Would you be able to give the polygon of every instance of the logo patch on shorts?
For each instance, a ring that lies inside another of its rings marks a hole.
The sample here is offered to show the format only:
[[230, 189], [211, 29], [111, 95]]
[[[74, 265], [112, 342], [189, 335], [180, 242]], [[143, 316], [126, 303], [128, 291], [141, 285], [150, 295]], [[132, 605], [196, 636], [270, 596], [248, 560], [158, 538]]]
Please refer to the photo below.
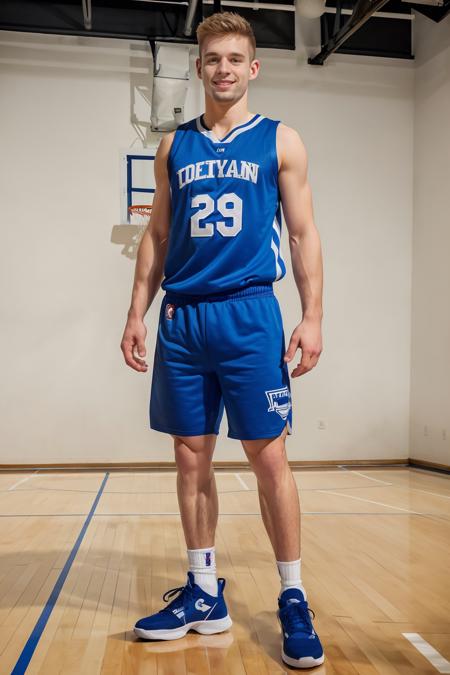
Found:
[[269, 404], [268, 412], [277, 412], [283, 420], [286, 420], [291, 406], [291, 395], [288, 386], [274, 390], [265, 391]]
[[166, 319], [172, 320], [174, 315], [176, 306], [174, 304], [168, 303], [166, 306], [165, 311], [165, 315]]

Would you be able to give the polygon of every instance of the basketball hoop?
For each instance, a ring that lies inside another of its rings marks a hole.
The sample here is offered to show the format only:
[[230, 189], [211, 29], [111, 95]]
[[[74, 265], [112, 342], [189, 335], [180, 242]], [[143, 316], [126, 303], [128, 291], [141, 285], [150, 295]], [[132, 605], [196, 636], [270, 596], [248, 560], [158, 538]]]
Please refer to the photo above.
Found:
[[146, 204], [144, 205], [131, 205], [128, 209], [130, 220], [130, 225], [134, 226], [136, 229], [131, 238], [131, 242], [130, 247], [134, 249], [139, 246], [140, 242], [149, 223], [149, 220], [151, 215], [152, 205]]
[[[150, 217], [152, 208], [152, 205], [133, 205], [127, 208], [130, 216], [139, 216], [143, 219], [146, 219]], [[138, 223], [142, 225], [142, 222]]]

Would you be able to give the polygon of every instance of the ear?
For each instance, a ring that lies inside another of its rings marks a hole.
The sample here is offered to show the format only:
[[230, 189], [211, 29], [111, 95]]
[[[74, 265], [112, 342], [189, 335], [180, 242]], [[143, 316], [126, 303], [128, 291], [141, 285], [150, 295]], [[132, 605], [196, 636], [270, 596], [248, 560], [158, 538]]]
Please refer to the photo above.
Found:
[[251, 80], [255, 79], [258, 75], [260, 67], [260, 61], [256, 59], [255, 59], [251, 62], [250, 67], [250, 75], [249, 80]]
[[201, 80], [201, 57], [197, 57], [196, 60], [196, 69], [197, 75]]

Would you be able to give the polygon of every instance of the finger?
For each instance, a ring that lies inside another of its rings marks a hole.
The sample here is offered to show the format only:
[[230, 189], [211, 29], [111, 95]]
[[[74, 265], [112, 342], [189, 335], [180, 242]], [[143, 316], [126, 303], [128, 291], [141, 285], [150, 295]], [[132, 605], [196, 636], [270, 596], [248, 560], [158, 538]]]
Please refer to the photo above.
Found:
[[292, 371], [291, 376], [293, 377], [297, 377], [302, 375], [309, 371], [310, 369], [309, 367], [301, 366], [299, 363], [298, 366]]
[[132, 342], [129, 341], [124, 339], [122, 341], [120, 346], [126, 363], [129, 365], [133, 358], [132, 353]]
[[147, 371], [148, 367], [146, 363], [141, 360], [140, 360], [135, 357], [133, 357], [129, 360], [127, 360], [127, 364], [131, 367], [137, 371], [142, 372], [143, 372]]
[[296, 377], [304, 374], [314, 368], [318, 361], [318, 356], [310, 354], [303, 354], [301, 361], [297, 366], [292, 372], [292, 377]]
[[[139, 349], [136, 345], [133, 350], [133, 357], [136, 362], [143, 365], [147, 366], [147, 364], [145, 360], [139, 352]], [[143, 353], [145, 354], [145, 348]]]
[[298, 347], [298, 343], [297, 339], [293, 336], [292, 336], [287, 350], [284, 357], [284, 361], [287, 362], [291, 361], [294, 356], [296, 351]]
[[145, 357], [146, 353], [145, 343], [144, 342], [141, 338], [137, 338], [137, 353], [138, 353], [140, 357]]
[[127, 365], [136, 370], [141, 372], [147, 370], [147, 364], [143, 360], [136, 358], [133, 352], [134, 345], [134, 341], [130, 340], [123, 340], [121, 347], [125, 361]]

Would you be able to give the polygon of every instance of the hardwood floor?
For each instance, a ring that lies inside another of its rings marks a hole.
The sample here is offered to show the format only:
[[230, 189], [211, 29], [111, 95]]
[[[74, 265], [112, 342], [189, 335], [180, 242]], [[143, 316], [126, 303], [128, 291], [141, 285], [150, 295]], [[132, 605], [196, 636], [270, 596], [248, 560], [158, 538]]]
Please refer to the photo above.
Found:
[[[261, 675], [294, 672], [280, 660], [280, 633], [275, 611], [279, 582], [270, 545], [260, 518], [255, 477], [250, 473], [217, 472], [221, 514], [216, 541], [218, 573], [228, 579], [225, 592], [233, 625], [230, 631], [213, 637], [193, 634], [174, 642], [147, 642], [136, 639], [132, 629], [137, 619], [161, 608], [163, 592], [184, 582], [186, 570], [185, 546], [178, 514], [174, 472], [74, 472], [50, 473], [31, 471], [27, 473], [0, 473], [0, 673], [138, 675]], [[318, 674], [421, 675], [450, 672], [450, 479], [443, 474], [408, 468], [350, 470], [342, 467], [329, 469], [295, 471], [302, 510], [302, 577], [325, 653], [325, 663], [311, 671]]]

